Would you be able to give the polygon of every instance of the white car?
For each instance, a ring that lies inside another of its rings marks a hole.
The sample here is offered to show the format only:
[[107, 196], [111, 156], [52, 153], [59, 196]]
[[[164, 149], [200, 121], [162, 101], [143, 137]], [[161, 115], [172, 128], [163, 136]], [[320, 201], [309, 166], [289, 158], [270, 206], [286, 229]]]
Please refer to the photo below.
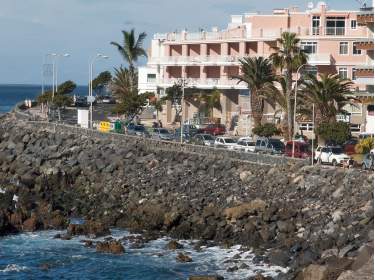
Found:
[[241, 150], [247, 152], [255, 152], [255, 141], [254, 141], [249, 137], [242, 137], [244, 138], [240, 138], [237, 143], [236, 149]]
[[332, 146], [327, 147], [323, 147], [319, 146], [316, 150], [314, 158], [317, 162], [322, 163], [326, 163], [334, 165], [332, 166], [340, 165], [350, 160], [350, 156], [349, 156], [343, 152], [345, 151], [340, 147]]
[[237, 141], [235, 139], [228, 137], [217, 137], [215, 140], [214, 145], [215, 147], [220, 148], [226, 148], [232, 150], [234, 150], [237, 146]]

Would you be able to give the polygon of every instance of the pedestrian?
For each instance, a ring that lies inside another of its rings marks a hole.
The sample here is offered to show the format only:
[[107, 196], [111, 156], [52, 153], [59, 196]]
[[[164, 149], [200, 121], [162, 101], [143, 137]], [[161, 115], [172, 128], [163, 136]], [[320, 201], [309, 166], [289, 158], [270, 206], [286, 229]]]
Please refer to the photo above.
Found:
[[163, 128], [163, 126], [161, 120], [158, 120], [159, 127], [162, 128]]

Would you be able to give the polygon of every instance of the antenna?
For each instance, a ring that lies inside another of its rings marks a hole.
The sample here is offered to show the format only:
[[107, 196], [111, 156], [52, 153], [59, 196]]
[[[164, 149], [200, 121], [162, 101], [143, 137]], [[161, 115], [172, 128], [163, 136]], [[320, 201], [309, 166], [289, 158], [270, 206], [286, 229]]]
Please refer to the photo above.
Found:
[[362, 7], [366, 7], [366, 4], [367, 0], [356, 0], [360, 5]]

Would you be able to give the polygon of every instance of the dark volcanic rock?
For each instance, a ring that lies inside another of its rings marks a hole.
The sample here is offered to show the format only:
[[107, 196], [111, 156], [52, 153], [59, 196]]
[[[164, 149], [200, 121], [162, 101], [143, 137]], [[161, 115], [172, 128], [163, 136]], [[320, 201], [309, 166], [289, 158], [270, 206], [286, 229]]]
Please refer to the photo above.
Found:
[[[276, 166], [262, 165], [235, 160], [223, 155], [183, 152], [179, 149], [156, 142], [132, 137], [101, 135], [87, 135], [60, 128], [45, 129], [34, 123], [18, 122], [10, 115], [0, 121], [0, 235], [26, 230], [66, 228], [69, 217], [84, 217], [88, 221], [83, 225], [68, 225], [68, 233], [60, 238], [70, 238], [74, 235], [85, 235], [93, 238], [110, 234], [109, 226], [124, 227], [135, 233], [147, 233], [154, 238], [167, 235], [176, 239], [202, 239], [208, 244], [214, 243], [229, 247], [235, 244], [242, 244], [257, 250], [254, 262], [259, 261], [291, 267], [289, 280], [313, 264], [323, 274], [333, 271], [357, 269], [369, 258], [369, 250], [363, 249], [364, 245], [373, 246], [373, 173], [356, 169], [326, 168], [290, 163]], [[130, 246], [141, 246], [150, 239], [130, 241]], [[348, 259], [353, 261], [353, 267], [346, 267]], [[339, 264], [334, 264], [332, 257], [340, 259]]]

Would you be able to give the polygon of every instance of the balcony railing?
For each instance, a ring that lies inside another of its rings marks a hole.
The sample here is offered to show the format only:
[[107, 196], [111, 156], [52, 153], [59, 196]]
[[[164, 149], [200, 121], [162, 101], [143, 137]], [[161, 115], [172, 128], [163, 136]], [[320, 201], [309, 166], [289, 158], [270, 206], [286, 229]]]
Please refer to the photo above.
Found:
[[[246, 83], [242, 82], [238, 83], [238, 80], [227, 78], [208, 78], [204, 79], [200, 78], [185, 78], [185, 83], [186, 87], [212, 88], [214, 87], [221, 88], [235, 88], [246, 89], [247, 87]], [[172, 85], [181, 81], [182, 78], [166, 78], [161, 81], [162, 84], [167, 85]]]
[[150, 60], [149, 63], [155, 63], [166, 64], [171, 65], [169, 64], [182, 65], [202, 65], [211, 64], [216, 65], [239, 64], [239, 60], [241, 56], [234, 55], [230, 55], [224, 56], [219, 55], [217, 56], [174, 56], [162, 57], [158, 59]]
[[341, 36], [345, 35], [345, 27], [326, 27], [326, 32], [324, 33], [328, 36]]
[[332, 63], [332, 58], [331, 54], [327, 53], [317, 53], [315, 54], [308, 54], [308, 63], [311, 65], [331, 65]]

